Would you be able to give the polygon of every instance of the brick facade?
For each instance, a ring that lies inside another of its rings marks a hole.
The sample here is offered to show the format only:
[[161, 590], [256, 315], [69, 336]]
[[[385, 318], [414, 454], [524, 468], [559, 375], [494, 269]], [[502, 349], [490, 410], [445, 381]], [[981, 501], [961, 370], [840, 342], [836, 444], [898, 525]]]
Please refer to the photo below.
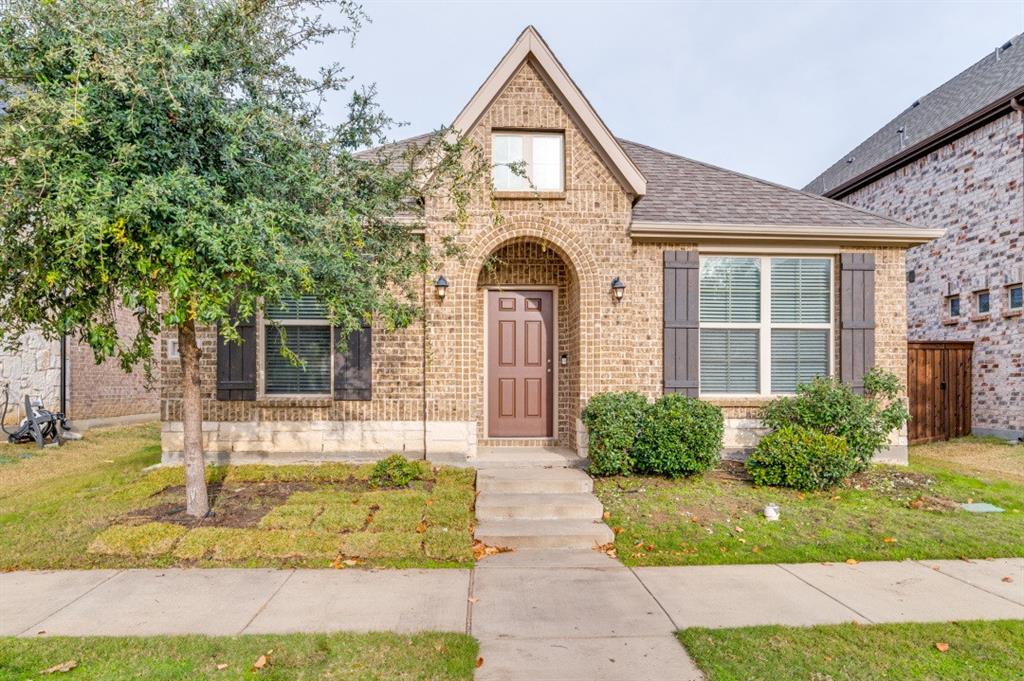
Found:
[[[564, 131], [565, 191], [547, 198], [496, 195], [497, 221], [490, 197], [479, 196], [469, 208], [470, 220], [459, 231], [444, 218], [452, 207], [443, 200], [428, 199], [426, 239], [436, 246], [444, 236], [454, 237], [462, 251], [439, 268], [450, 284], [445, 298], [439, 301], [431, 286], [425, 286], [423, 323], [393, 333], [374, 330], [373, 395], [370, 402], [338, 402], [328, 399], [260, 398], [250, 402], [215, 401], [215, 337], [212, 328], [202, 332], [205, 445], [220, 458], [242, 453], [296, 459], [346, 455], [378, 456], [394, 452], [474, 457], [478, 445], [505, 444], [485, 437], [484, 302], [488, 286], [556, 287], [557, 444], [586, 451], [579, 412], [594, 393], [635, 389], [653, 399], [662, 393], [663, 251], [701, 247], [697, 244], [638, 241], [629, 236], [633, 196], [626, 191], [532, 61], [526, 60], [467, 134], [489, 156], [491, 130], [512, 128]], [[903, 249], [876, 249], [876, 287], [880, 308], [876, 342], [879, 364], [906, 373]], [[181, 450], [179, 370], [175, 362], [164, 361], [162, 403], [165, 460], [174, 460]], [[729, 444], [750, 445], [756, 432], [760, 401], [723, 402], [730, 425]], [[627, 286], [623, 300], [616, 301], [610, 284], [618, 276]], [[568, 357], [565, 367], [557, 366], [562, 353]]]
[[[1024, 316], [1008, 309], [1007, 284], [1020, 283], [1024, 275], [1024, 129], [1021, 112], [1011, 112], [843, 198], [845, 202], [918, 225], [946, 228], [944, 237], [908, 250], [906, 266], [915, 279], [907, 285], [909, 339], [924, 341], [974, 341], [972, 428], [975, 433], [1015, 438], [1024, 436]], [[991, 311], [987, 316], [978, 314], [974, 293], [983, 289], [990, 291]], [[946, 297], [955, 294], [961, 296], [961, 316], [955, 320], [947, 318]]]

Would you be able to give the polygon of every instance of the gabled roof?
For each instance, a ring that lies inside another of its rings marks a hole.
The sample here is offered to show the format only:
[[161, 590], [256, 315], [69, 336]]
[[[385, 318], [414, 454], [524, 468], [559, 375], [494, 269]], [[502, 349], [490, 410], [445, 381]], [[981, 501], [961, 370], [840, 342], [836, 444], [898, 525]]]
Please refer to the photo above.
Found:
[[615, 173], [625, 189], [638, 198], [646, 193], [646, 179], [622, 148], [586, 98], [533, 26], [527, 27], [459, 114], [451, 126], [460, 133], [468, 132], [500, 93], [524, 61], [530, 60], [569, 113], [575, 117], [583, 132], [590, 138], [596, 149], [610, 169]]
[[1024, 97], [1024, 33], [1016, 36], [961, 73], [918, 100], [809, 183], [804, 189], [823, 195], [839, 197], [883, 174], [887, 173], [972, 129], [1009, 111], [1011, 98]]

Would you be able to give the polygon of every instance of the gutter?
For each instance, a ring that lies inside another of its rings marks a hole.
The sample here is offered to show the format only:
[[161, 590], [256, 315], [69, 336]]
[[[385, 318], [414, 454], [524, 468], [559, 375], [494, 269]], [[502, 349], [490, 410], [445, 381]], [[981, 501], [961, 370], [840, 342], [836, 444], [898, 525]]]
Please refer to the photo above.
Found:
[[839, 199], [913, 161], [1006, 114], [1021, 104], [1016, 101], [1024, 95], [1023, 86], [996, 101], [893, 156], [879, 164], [821, 194], [825, 198]]
[[749, 242], [757, 243], [774, 242], [786, 242], [798, 244], [843, 244], [856, 245], [911, 246], [921, 244], [940, 237], [945, 233], [944, 229], [897, 226], [881, 228], [873, 227], [822, 225], [783, 225], [641, 222], [633, 221], [628, 232], [632, 238], [640, 240], [656, 240], [710, 242]]

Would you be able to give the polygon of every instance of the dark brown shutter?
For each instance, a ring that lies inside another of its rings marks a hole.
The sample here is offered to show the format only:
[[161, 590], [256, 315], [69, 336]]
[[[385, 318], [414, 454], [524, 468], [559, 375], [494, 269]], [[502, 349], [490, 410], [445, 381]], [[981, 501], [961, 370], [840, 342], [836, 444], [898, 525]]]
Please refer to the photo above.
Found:
[[840, 377], [842, 381], [851, 385], [856, 393], [864, 393], [863, 377], [875, 364], [875, 258], [873, 254], [863, 253], [842, 253], [840, 259], [841, 275], [840, 298], [841, 317], [840, 354]]
[[217, 400], [240, 400], [251, 401], [256, 399], [256, 373], [257, 351], [255, 318], [239, 320], [236, 328], [243, 342], [227, 341], [222, 337], [218, 327], [217, 346]]
[[664, 251], [663, 286], [664, 308], [663, 357], [664, 393], [678, 393], [696, 398], [699, 393], [699, 259], [697, 251]]
[[372, 330], [368, 325], [343, 337], [341, 328], [334, 327], [335, 357], [334, 400], [370, 400], [372, 393]]

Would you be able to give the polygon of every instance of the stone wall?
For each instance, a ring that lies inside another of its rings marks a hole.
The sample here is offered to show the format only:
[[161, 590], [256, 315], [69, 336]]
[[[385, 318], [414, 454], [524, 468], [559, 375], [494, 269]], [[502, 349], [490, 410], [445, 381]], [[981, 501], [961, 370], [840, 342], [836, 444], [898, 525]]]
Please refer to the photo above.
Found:
[[[972, 426], [975, 433], [1012, 437], [1024, 437], [1024, 316], [1008, 309], [1006, 285], [1020, 282], [1024, 276], [1024, 154], [1024, 125], [1021, 114], [1014, 111], [905, 166], [844, 198], [851, 204], [918, 225], [947, 229], [944, 237], [907, 251], [906, 267], [915, 280], [907, 284], [909, 339], [924, 341], [974, 341]], [[990, 290], [991, 310], [986, 316], [978, 313], [975, 292], [984, 289]], [[957, 320], [948, 318], [946, 296], [960, 295], [962, 314]]]
[[0, 352], [0, 387], [9, 386], [10, 395], [8, 411], [4, 424], [17, 424], [24, 416], [24, 395], [34, 398], [41, 398], [46, 408], [56, 411], [59, 407], [60, 379], [60, 348], [58, 342], [45, 340], [39, 333], [29, 332], [22, 337], [19, 350], [13, 352], [5, 351]]

